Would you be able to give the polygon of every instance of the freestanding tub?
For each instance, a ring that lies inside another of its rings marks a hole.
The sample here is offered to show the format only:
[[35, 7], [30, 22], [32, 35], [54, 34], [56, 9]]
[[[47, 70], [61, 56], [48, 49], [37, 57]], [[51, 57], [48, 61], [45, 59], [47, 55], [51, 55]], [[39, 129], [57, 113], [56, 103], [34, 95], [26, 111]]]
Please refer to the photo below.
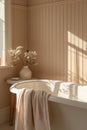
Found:
[[[36, 90], [42, 90], [46, 91], [46, 92], [51, 94], [50, 98], [49, 96], [50, 115], [51, 118], [50, 118], [52, 130], [83, 130], [81, 129], [87, 130], [87, 124], [86, 126], [87, 118], [87, 87], [85, 84], [84, 86], [76, 84], [69, 82], [65, 82], [57, 80], [25, 80], [27, 81], [23, 81], [16, 83], [10, 87], [10, 92], [16, 94], [22, 89], [24, 88], [28, 88]], [[78, 121], [80, 122], [78, 125]]]

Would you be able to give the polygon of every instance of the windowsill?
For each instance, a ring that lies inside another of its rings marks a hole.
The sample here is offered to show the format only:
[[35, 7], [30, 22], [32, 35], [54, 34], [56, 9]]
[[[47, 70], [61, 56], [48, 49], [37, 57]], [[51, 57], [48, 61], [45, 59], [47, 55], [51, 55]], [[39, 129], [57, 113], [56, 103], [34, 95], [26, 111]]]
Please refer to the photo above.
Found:
[[0, 65], [0, 69], [7, 68], [14, 68], [12, 66], [6, 65]]

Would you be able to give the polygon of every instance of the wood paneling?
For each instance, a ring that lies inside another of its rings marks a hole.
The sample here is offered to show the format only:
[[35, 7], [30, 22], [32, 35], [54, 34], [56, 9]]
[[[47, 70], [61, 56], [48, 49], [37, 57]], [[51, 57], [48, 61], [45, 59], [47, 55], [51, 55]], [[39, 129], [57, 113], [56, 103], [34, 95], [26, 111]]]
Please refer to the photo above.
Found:
[[87, 67], [86, 69], [87, 63], [87, 14], [86, 16], [87, 8], [87, 1], [85, 0], [81, 1], [83, 0], [75, 1], [67, 0], [65, 1], [53, 2], [42, 4], [38, 4], [33, 6], [29, 6], [28, 11], [28, 19], [29, 45], [29, 49], [36, 50], [38, 53], [38, 61], [39, 63], [37, 67], [33, 67], [36, 76], [42, 78], [60, 79], [62, 80], [75, 82], [84, 84], [87, 83]]
[[27, 44], [28, 40], [27, 35], [28, 37], [28, 31], [27, 27], [28, 23], [27, 24], [28, 19], [27, 16], [28, 18], [27, 11], [27, 7], [19, 5], [17, 5], [13, 4], [12, 7], [12, 43], [13, 47], [16, 47], [20, 45], [24, 46], [25, 49], [27, 49]]

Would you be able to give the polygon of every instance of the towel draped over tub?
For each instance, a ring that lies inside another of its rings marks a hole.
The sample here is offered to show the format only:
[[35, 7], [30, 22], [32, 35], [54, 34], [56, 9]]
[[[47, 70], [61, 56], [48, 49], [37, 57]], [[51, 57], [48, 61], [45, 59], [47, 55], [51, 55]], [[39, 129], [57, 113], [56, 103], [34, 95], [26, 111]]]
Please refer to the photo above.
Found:
[[17, 96], [16, 112], [15, 126], [15, 130], [50, 130], [49, 112], [48, 107], [48, 100], [49, 94], [46, 93], [46, 92], [38, 90], [34, 91], [36, 90], [27, 89], [24, 89], [20, 90], [20, 91]]

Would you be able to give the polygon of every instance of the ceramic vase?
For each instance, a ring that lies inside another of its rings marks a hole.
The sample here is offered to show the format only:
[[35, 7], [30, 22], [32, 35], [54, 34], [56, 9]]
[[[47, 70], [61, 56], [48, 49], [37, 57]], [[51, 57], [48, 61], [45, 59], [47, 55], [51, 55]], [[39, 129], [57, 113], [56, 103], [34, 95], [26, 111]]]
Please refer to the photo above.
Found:
[[27, 66], [23, 66], [23, 67], [20, 72], [19, 75], [21, 79], [27, 80], [32, 78], [32, 73], [29, 67]]

